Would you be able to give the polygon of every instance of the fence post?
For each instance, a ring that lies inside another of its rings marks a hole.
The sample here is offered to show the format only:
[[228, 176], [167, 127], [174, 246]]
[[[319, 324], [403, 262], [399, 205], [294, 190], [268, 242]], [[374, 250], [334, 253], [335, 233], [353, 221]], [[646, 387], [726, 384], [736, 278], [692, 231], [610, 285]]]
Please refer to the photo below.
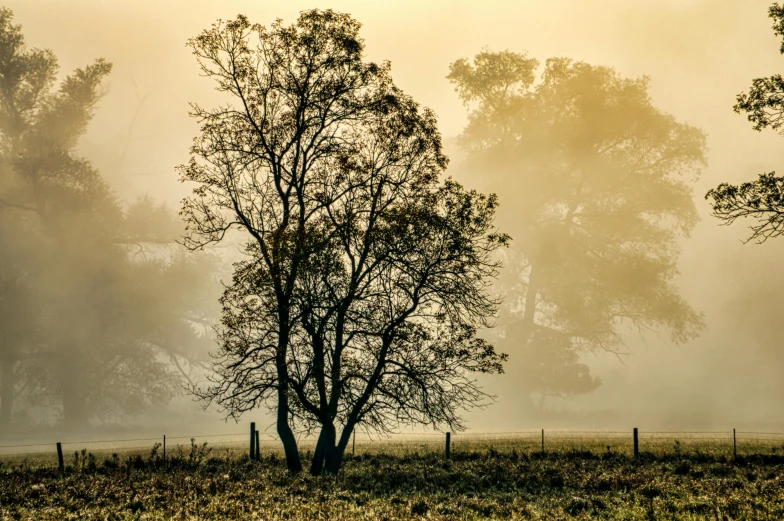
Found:
[[737, 460], [737, 451], [736, 434], [736, 430], [737, 429], [733, 428], [733, 459]]
[[352, 434], [352, 456], [356, 455], [355, 454], [355, 446], [356, 430], [354, 430]]
[[545, 453], [544, 440], [544, 429], [542, 429], [541, 432], [541, 451], [543, 455]]
[[636, 459], [639, 455], [639, 443], [638, 432], [638, 428], [635, 427], [633, 430], [633, 450], [634, 456]]
[[258, 430], [255, 430], [255, 459], [256, 461], [260, 461], [260, 435]]
[[61, 442], [57, 442], [56, 444], [58, 460], [58, 468], [61, 473], [64, 473], [64, 463], [63, 458], [62, 447]]
[[165, 464], [166, 460], [166, 435], [163, 435], [163, 461]]
[[446, 434], [445, 451], [445, 455], [446, 459], [450, 459], [451, 449], [451, 432], [447, 432]]
[[250, 422], [250, 448], [249, 457], [252, 462], [254, 460], [255, 452], [255, 422]]

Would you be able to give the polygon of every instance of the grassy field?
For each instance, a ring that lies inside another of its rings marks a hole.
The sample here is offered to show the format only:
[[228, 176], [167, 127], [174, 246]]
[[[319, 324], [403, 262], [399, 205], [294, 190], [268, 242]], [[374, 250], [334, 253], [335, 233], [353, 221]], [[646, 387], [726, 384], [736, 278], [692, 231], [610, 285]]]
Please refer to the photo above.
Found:
[[485, 439], [455, 443], [451, 461], [443, 459], [441, 443], [357, 444], [357, 456], [350, 456], [338, 477], [289, 476], [277, 451], [266, 448], [261, 462], [248, 462], [241, 448], [214, 448], [198, 444], [170, 451], [165, 465], [159, 451], [68, 455], [65, 475], [60, 475], [48, 456], [6, 458], [0, 470], [0, 518], [45, 520], [86, 519], [105, 520], [202, 519], [365, 519], [374, 521], [404, 519], [525, 519], [708, 520], [784, 519], [784, 453], [769, 443], [745, 444], [734, 461], [730, 444], [699, 440], [646, 442], [638, 459], [632, 458], [627, 442], [614, 445], [606, 440], [564, 441], [543, 455], [533, 440]]

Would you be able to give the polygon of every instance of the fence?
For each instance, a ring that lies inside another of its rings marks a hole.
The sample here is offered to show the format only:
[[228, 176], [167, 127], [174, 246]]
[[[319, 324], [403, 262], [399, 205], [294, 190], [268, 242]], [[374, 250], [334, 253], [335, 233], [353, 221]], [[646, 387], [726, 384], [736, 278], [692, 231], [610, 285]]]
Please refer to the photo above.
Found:
[[[346, 451], [353, 454], [408, 453], [438, 452], [448, 458], [457, 451], [494, 450], [498, 451], [511, 450], [550, 453], [573, 450], [612, 452], [637, 456], [642, 452], [660, 453], [685, 453], [691, 451], [732, 456], [758, 454], [784, 454], [784, 432], [726, 431], [642, 431], [635, 428], [624, 431], [580, 431], [556, 430], [443, 433], [439, 432], [398, 434], [387, 437], [354, 436]], [[248, 454], [251, 459], [260, 460], [262, 452], [281, 452], [280, 444], [275, 435], [259, 432], [251, 422], [249, 431], [214, 434], [186, 435], [104, 440], [72, 440], [36, 443], [0, 445], [0, 463], [25, 460], [44, 465], [58, 465], [61, 469], [69, 455], [85, 450], [97, 456], [118, 453], [149, 453], [157, 443], [158, 453], [164, 460], [174, 452], [187, 453], [192, 446], [206, 443], [216, 453]], [[299, 440], [300, 450], [307, 451], [315, 448], [315, 438], [303, 438]]]

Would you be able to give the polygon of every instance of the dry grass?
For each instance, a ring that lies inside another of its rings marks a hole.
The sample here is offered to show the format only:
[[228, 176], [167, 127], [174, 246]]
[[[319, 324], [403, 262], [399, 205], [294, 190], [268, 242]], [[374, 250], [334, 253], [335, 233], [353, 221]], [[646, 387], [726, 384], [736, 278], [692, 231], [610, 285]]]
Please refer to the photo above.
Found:
[[286, 472], [278, 451], [265, 447], [262, 462], [248, 463], [240, 446], [211, 449], [197, 443], [180, 451], [170, 450], [165, 465], [158, 454], [128, 452], [116, 455], [69, 456], [65, 475], [58, 474], [50, 455], [37, 459], [20, 457], [5, 463], [0, 481], [0, 519], [79, 519], [114, 520], [137, 519], [366, 519], [370, 520], [419, 519], [568, 519], [667, 520], [784, 519], [784, 457], [775, 445], [766, 449], [766, 454], [742, 455], [734, 462], [731, 456], [731, 444], [697, 440], [641, 445], [642, 455], [634, 461], [629, 443], [608, 444], [606, 440], [582, 440], [569, 446], [566, 440], [543, 455], [533, 440], [500, 438], [455, 441], [452, 461], [443, 460], [441, 443], [417, 441], [395, 444], [357, 444], [357, 455], [348, 459], [339, 477], [291, 476]]

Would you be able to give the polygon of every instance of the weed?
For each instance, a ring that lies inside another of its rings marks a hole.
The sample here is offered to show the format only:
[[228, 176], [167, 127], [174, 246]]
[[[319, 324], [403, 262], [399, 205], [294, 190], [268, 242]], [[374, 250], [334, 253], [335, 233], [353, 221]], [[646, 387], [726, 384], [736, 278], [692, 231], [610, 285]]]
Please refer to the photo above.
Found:
[[151, 449], [150, 454], [150, 461], [157, 461], [159, 458], [159, 450], [161, 449], [162, 445], [160, 442], [156, 442]]

